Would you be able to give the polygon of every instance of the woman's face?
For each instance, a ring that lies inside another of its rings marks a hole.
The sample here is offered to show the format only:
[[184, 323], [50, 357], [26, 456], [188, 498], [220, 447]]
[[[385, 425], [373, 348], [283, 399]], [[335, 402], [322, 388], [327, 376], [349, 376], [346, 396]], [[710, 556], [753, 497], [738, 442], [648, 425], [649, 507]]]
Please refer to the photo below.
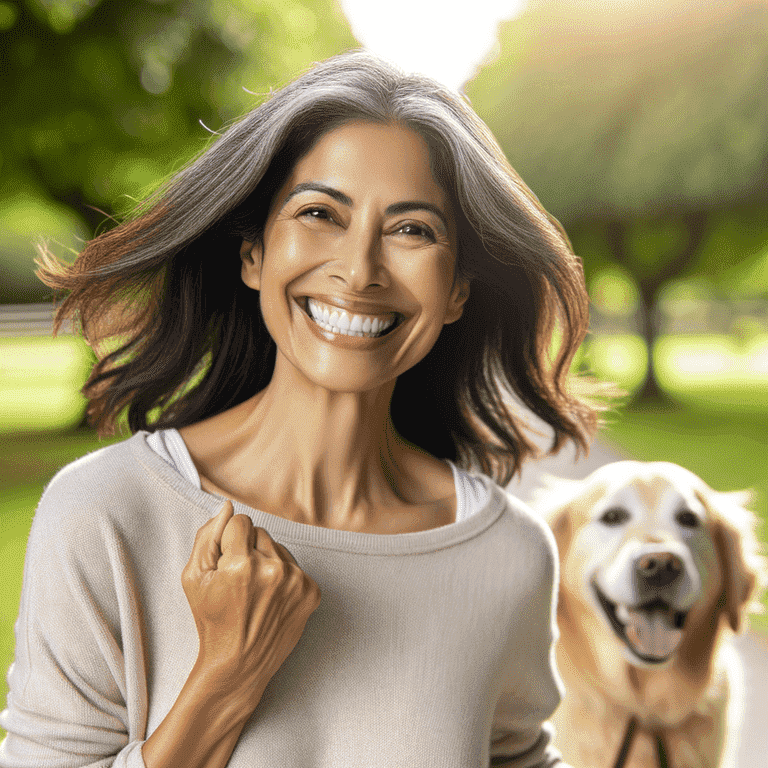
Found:
[[468, 293], [468, 281], [456, 278], [456, 233], [448, 196], [434, 179], [430, 167], [428, 147], [420, 135], [400, 126], [354, 121], [325, 134], [297, 164], [273, 201], [260, 244], [244, 243], [242, 276], [245, 283], [260, 292], [260, 305], [264, 320], [281, 356], [311, 381], [335, 391], [365, 391], [389, 382], [421, 360], [433, 346], [444, 324], [458, 320]]

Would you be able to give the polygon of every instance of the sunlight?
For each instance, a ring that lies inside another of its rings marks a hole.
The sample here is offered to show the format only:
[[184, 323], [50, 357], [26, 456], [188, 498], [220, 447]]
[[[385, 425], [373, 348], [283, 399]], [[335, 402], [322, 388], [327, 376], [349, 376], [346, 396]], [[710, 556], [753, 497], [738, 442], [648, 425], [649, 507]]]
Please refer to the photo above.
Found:
[[428, 75], [449, 86], [457, 89], [474, 74], [475, 70], [492, 50], [496, 41], [497, 26], [500, 21], [516, 17], [524, 10], [526, 0], [475, 0], [447, 12], [445, 4], [415, 2], [411, 0], [391, 0], [387, 3], [373, 3], [368, 0], [341, 0], [341, 4], [356, 37], [365, 47], [397, 64], [407, 71], [418, 72]]

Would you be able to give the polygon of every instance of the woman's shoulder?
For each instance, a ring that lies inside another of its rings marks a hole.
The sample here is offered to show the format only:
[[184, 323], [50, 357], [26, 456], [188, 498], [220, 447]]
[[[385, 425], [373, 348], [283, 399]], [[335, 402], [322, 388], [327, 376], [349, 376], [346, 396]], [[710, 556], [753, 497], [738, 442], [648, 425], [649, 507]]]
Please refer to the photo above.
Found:
[[60, 469], [47, 484], [44, 495], [75, 492], [81, 495], [90, 491], [103, 492], [108, 487], [124, 482], [137, 466], [133, 448], [135, 443], [142, 438], [140, 433], [128, 438], [91, 451]]
[[529, 505], [489, 478], [482, 476], [497, 503], [502, 505], [503, 511], [499, 518], [499, 524], [505, 527], [509, 535], [529, 557], [525, 558], [540, 562], [548, 572], [554, 571], [557, 560], [557, 549], [554, 536], [545, 519], [534, 511]]
[[91, 528], [96, 519], [106, 514], [120, 514], [120, 509], [128, 505], [124, 502], [142, 497], [141, 487], [151, 480], [137, 458], [136, 443], [144, 439], [142, 434], [136, 434], [129, 438], [92, 451], [60, 469], [48, 483], [42, 495], [35, 514], [36, 527], [51, 522], [58, 530], [75, 529], [86, 520]]

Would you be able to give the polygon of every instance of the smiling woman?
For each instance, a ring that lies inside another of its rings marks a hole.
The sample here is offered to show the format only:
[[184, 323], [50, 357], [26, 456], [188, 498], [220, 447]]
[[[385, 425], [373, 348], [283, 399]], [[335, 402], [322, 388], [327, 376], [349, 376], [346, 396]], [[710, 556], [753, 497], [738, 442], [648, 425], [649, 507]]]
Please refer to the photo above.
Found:
[[[243, 281], [259, 292], [263, 319], [278, 348], [274, 378], [282, 378], [284, 357], [327, 391], [370, 391], [388, 383], [387, 408], [396, 377], [423, 359], [435, 342], [445, 323], [457, 320], [468, 295], [469, 280], [456, 277], [456, 229], [448, 224], [449, 205], [444, 192], [431, 175], [427, 144], [409, 129], [367, 122], [353, 122], [324, 135], [296, 165], [274, 201], [261, 239], [244, 250]], [[321, 321], [321, 332], [299, 336], [300, 328], [314, 331]], [[384, 424], [384, 413], [375, 419]]]
[[45, 254], [40, 275], [52, 287], [69, 290], [58, 319], [75, 314], [96, 351], [107, 346], [85, 387], [93, 420], [107, 433], [125, 406], [133, 436], [69, 466], [50, 483], [38, 509], [30, 539], [8, 708], [0, 718], [9, 735], [0, 749], [0, 766], [107, 765], [170, 768], [438, 765], [551, 766], [559, 762], [546, 721], [563, 693], [552, 661], [555, 551], [551, 533], [526, 507], [500, 489], [533, 451], [517, 400], [554, 428], [554, 451], [570, 438], [584, 447], [597, 420], [593, 406], [573, 394], [568, 370], [588, 323], [582, 270], [561, 229], [512, 170], [483, 124], [458, 95], [423, 77], [405, 75], [366, 53], [354, 52], [321, 63], [262, 103], [144, 205], [134, 218], [91, 242], [71, 267]]

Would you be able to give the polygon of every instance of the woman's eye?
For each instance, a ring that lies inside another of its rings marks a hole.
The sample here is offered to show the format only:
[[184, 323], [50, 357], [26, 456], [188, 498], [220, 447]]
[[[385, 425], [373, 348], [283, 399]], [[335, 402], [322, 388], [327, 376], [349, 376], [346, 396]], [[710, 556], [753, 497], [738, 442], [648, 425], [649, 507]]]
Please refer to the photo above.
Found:
[[334, 220], [331, 214], [327, 209], [320, 207], [314, 207], [305, 209], [299, 213], [299, 216], [317, 220]]
[[411, 223], [407, 223], [400, 226], [395, 232], [410, 236], [424, 238], [432, 242], [436, 241], [434, 233], [430, 228], [421, 224]]

